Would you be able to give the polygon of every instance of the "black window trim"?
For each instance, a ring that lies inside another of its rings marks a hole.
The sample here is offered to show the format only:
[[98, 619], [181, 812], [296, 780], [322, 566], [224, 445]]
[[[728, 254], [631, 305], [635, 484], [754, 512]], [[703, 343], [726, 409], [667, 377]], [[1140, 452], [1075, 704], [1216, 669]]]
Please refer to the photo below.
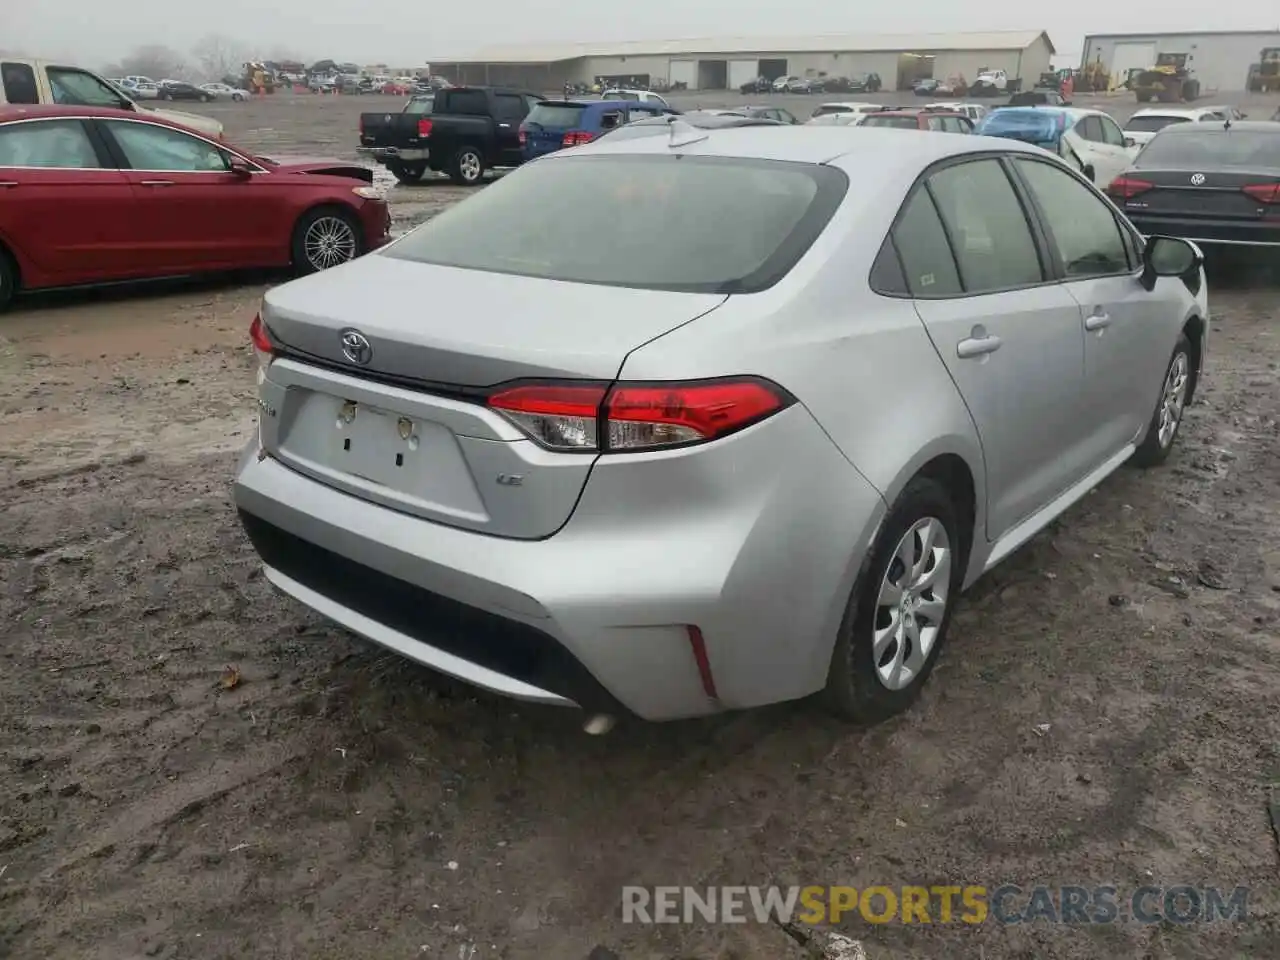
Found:
[[[1142, 265], [1140, 260], [1143, 243], [1135, 237], [1122, 216], [1108, 198], [1080, 174], [1064, 164], [1058, 163], [1030, 154], [1020, 155], [1011, 155], [1008, 159], [1011, 175], [1024, 193], [1036, 219], [1049, 257], [1049, 264], [1058, 282], [1070, 283], [1109, 278], [1136, 276], [1141, 273]], [[1075, 276], [1067, 275], [1061, 263], [1063, 258], [1048, 226], [1049, 219], [1018, 167], [1019, 162], [1039, 163], [1065, 172], [1089, 190], [1107, 209], [1120, 233], [1127, 261], [1132, 250], [1138, 257], [1139, 262], [1122, 271]], [[1125, 242], [1124, 233], [1129, 233], [1130, 242]]]
[[[0, 61], [0, 90], [5, 96], [5, 104], [14, 106], [38, 105], [40, 96], [40, 85], [36, 70], [31, 64], [16, 59]], [[8, 68], [19, 68], [28, 72], [31, 85], [31, 92], [35, 92], [36, 100], [31, 104], [26, 104], [22, 102], [15, 103], [9, 99], [8, 85], [3, 76], [3, 71]]]

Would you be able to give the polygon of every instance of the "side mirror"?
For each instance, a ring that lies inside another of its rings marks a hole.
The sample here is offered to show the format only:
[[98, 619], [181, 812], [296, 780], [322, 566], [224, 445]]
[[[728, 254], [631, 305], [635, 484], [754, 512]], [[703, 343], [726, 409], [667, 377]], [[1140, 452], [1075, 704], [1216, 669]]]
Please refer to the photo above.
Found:
[[1143, 271], [1141, 277], [1142, 285], [1149, 290], [1154, 288], [1156, 280], [1161, 277], [1180, 277], [1200, 268], [1203, 262], [1203, 256], [1194, 245], [1183, 239], [1166, 236], [1152, 236], [1147, 238], [1143, 253]]
[[1124, 146], [1127, 148], [1132, 148], [1136, 146], [1136, 141], [1131, 137], [1124, 137]]
[[1082, 172], [1085, 178], [1091, 182], [1096, 183], [1096, 171], [1092, 164], [1086, 164], [1083, 165]]
[[234, 155], [230, 160], [229, 168], [231, 173], [237, 177], [243, 179], [247, 179], [252, 176], [253, 170], [251, 166], [242, 158]]

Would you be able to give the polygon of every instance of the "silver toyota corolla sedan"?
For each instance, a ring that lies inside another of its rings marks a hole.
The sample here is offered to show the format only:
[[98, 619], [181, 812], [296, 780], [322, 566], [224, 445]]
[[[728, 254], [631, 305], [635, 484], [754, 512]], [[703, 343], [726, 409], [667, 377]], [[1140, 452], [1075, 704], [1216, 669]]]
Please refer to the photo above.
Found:
[[1153, 466], [1167, 457], [1205, 362], [1209, 320], [1200, 251], [1181, 240], [1141, 237], [1101, 193], [1045, 151], [1012, 141], [909, 131], [810, 127], [700, 131], [675, 120], [668, 135], [600, 143], [557, 153], [521, 168], [374, 254], [269, 291], [251, 331], [260, 362], [260, 432], [244, 455], [233, 491], [243, 524], [276, 587], [349, 629], [429, 667], [514, 698], [583, 707], [599, 720], [628, 711], [653, 721], [744, 708], [821, 692], [837, 711], [860, 722], [881, 719], [909, 705], [936, 663], [959, 593], [1127, 461]]

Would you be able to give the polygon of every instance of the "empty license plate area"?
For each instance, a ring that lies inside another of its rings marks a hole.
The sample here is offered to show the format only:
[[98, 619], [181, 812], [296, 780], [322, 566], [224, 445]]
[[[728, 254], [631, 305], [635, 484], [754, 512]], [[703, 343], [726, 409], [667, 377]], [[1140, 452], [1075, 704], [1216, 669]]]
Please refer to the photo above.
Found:
[[485, 511], [457, 438], [447, 426], [431, 419], [369, 403], [293, 387], [289, 392], [289, 415], [281, 420], [278, 457], [283, 461], [352, 492], [394, 505], [407, 505], [421, 512], [466, 515], [473, 519], [484, 518]]

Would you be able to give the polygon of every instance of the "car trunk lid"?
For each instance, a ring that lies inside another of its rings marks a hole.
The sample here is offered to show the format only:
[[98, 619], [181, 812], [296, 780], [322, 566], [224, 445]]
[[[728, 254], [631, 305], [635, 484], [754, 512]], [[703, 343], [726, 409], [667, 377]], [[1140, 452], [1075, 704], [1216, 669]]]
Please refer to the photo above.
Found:
[[1280, 197], [1276, 196], [1280, 177], [1274, 170], [1247, 170], [1145, 169], [1131, 168], [1108, 189], [1124, 210], [1144, 214], [1248, 220], [1280, 219]]
[[[550, 536], [568, 520], [596, 456], [553, 452], [538, 446], [484, 401], [488, 387], [510, 380], [560, 378], [612, 381], [629, 351], [714, 309], [726, 299], [724, 295], [677, 293], [533, 279], [401, 261], [374, 254], [350, 264], [268, 292], [262, 315], [279, 352], [261, 389], [262, 441], [268, 453], [299, 472], [363, 499], [430, 520], [504, 537], [534, 539]], [[358, 333], [369, 353], [353, 352], [343, 333]]]

